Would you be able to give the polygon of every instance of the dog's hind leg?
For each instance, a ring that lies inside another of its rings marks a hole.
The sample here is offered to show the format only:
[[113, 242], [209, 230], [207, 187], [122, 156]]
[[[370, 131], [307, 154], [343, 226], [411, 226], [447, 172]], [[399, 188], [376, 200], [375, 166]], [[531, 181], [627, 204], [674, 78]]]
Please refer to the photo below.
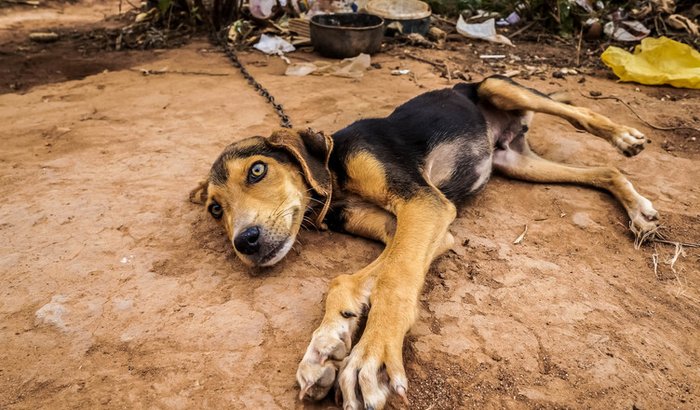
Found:
[[630, 228], [636, 237], [636, 243], [639, 244], [656, 232], [657, 228], [658, 213], [653, 207], [651, 202], [636, 191], [630, 181], [617, 169], [613, 167], [579, 167], [554, 162], [541, 158], [531, 151], [526, 143], [521, 151], [510, 149], [495, 149], [493, 162], [495, 169], [513, 178], [528, 181], [544, 183], [567, 183], [588, 185], [604, 189], [613, 194], [626, 210], [630, 220]]
[[479, 85], [478, 92], [480, 99], [484, 99], [498, 110], [509, 111], [534, 111], [558, 116], [567, 120], [576, 127], [585, 130], [610, 142], [622, 153], [627, 156], [634, 156], [644, 149], [647, 138], [639, 131], [631, 127], [617, 124], [608, 118], [589, 109], [570, 105], [557, 101], [545, 95], [520, 85], [504, 77], [491, 77], [486, 79]]

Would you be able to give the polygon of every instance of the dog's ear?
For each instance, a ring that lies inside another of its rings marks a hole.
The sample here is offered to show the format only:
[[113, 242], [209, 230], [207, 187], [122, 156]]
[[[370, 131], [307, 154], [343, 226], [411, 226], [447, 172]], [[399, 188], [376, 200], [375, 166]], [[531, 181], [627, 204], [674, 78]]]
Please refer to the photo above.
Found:
[[189, 195], [189, 199], [192, 203], [200, 205], [204, 205], [206, 203], [208, 191], [209, 178], [201, 180], [196, 187], [190, 191]]
[[298, 162], [306, 181], [314, 192], [323, 199], [324, 205], [316, 221], [316, 226], [320, 228], [330, 205], [332, 193], [332, 176], [328, 165], [333, 146], [332, 138], [320, 132], [316, 132], [309, 128], [301, 131], [286, 129], [280, 129], [272, 133], [268, 140], [271, 146], [284, 149]]

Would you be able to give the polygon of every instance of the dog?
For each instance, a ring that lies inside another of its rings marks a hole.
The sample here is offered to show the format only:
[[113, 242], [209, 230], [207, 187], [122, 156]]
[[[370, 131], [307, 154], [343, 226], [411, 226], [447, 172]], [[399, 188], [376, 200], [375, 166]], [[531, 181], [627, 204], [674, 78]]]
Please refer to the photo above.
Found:
[[[639, 130], [618, 124], [590, 110], [568, 104], [560, 94], [546, 95], [516, 83], [506, 77], [493, 76], [476, 83], [461, 83], [451, 88], [428, 92], [407, 101], [387, 117], [360, 120], [330, 136], [311, 130], [279, 129], [267, 137], [254, 136], [229, 145], [214, 162], [207, 178], [191, 193], [191, 199], [205, 204], [209, 214], [223, 225], [238, 257], [249, 266], [272, 266], [288, 253], [302, 224], [346, 232], [385, 243], [385, 249], [373, 263], [353, 275], [341, 275], [332, 279], [325, 303], [325, 316], [313, 335], [296, 373], [301, 399], [321, 400], [335, 384], [347, 409], [381, 409], [392, 392], [406, 400], [408, 384], [402, 360], [402, 346], [405, 335], [416, 319], [418, 298], [432, 260], [452, 247], [454, 239], [447, 229], [456, 217], [456, 207], [485, 186], [494, 170], [513, 178], [541, 183], [569, 183], [597, 187], [611, 192], [627, 212], [634, 237], [643, 240], [656, 232], [659, 216], [649, 200], [640, 195], [620, 171], [612, 167], [581, 167], [552, 162], [537, 156], [529, 147], [526, 135], [533, 116], [536, 111], [564, 118], [574, 126], [606, 140], [627, 156], [637, 155], [649, 141]], [[367, 311], [365, 329], [358, 341], [352, 345], [360, 320]]]

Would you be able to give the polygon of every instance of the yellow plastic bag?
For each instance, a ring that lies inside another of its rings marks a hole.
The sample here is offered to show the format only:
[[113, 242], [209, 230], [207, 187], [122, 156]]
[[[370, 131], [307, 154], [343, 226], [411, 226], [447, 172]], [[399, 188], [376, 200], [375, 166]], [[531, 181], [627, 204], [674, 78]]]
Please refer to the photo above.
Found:
[[604, 63], [611, 68], [616, 75], [623, 81], [631, 81], [649, 85], [669, 84], [675, 87], [700, 89], [700, 53], [689, 46], [664, 37], [643, 39], [640, 45], [636, 46], [633, 54], [614, 46], [609, 46], [601, 56]]

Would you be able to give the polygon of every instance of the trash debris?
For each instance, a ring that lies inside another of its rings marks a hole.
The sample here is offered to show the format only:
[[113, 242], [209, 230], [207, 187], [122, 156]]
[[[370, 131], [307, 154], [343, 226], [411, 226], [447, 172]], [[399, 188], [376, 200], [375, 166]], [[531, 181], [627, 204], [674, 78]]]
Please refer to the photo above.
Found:
[[252, 16], [256, 18], [264, 20], [270, 18], [273, 13], [273, 7], [276, 6], [277, 2], [276, 0], [250, 0], [249, 9]]
[[482, 23], [470, 24], [466, 23], [461, 14], [456, 26], [457, 31], [462, 35], [468, 38], [485, 40], [496, 43], [505, 44], [510, 46], [514, 46], [508, 38], [500, 34], [497, 34], [495, 28], [495, 19], [491, 18]]
[[316, 64], [309, 62], [304, 62], [302, 63], [298, 63], [290, 64], [287, 68], [285, 72], [285, 76], [295, 76], [300, 77], [305, 76], [314, 72], [319, 69]]
[[288, 20], [288, 29], [296, 34], [301, 37], [309, 38], [311, 37], [310, 32], [310, 26], [309, 21], [304, 19], [298, 18], [293, 18]]
[[29, 39], [32, 41], [42, 43], [48, 43], [57, 41], [59, 39], [59, 35], [54, 32], [34, 32], [29, 34]]
[[425, 38], [425, 37], [418, 33], [411, 33], [405, 36], [406, 42], [411, 45], [429, 48], [434, 48], [435, 44]]
[[435, 43], [438, 49], [444, 49], [447, 36], [446, 32], [436, 27], [431, 27], [427, 34], [427, 39]]
[[562, 68], [559, 70], [552, 73], [553, 77], [558, 78], [563, 78], [568, 75], [578, 75], [578, 71], [574, 69], [566, 68]]
[[290, 76], [305, 76], [310, 74], [319, 75], [329, 75], [347, 78], [361, 78], [366, 70], [370, 67], [371, 60], [369, 55], [364, 53], [355, 57], [343, 59], [339, 62], [318, 61], [314, 62], [307, 62], [290, 64], [285, 71], [285, 75]]
[[496, 25], [501, 26], [515, 25], [519, 23], [521, 19], [520, 15], [516, 12], [513, 12], [504, 19], [500, 19], [496, 21]]
[[506, 55], [479, 55], [480, 59], [502, 59], [506, 58]]
[[431, 8], [426, 2], [418, 0], [369, 0], [366, 4], [364, 8], [367, 13], [378, 16], [384, 19], [387, 25], [387, 29], [391, 29], [403, 34], [417, 33], [423, 36], [427, 35], [430, 26]]
[[679, 30], [684, 30], [696, 37], [700, 35], [700, 27], [690, 19], [682, 15], [674, 14], [669, 16], [665, 21], [672, 27]]
[[601, 56], [602, 61], [623, 81], [630, 81], [650, 85], [668, 84], [675, 87], [700, 89], [700, 53], [689, 46], [664, 37], [658, 38], [645, 38], [640, 45], [636, 46], [633, 55], [618, 47], [610, 46]]
[[396, 69], [391, 71], [391, 75], [397, 76], [402, 75], [407, 75], [411, 73], [412, 72], [408, 69]]
[[266, 54], [277, 55], [282, 55], [287, 52], [291, 52], [295, 50], [294, 46], [285, 40], [277, 36], [273, 35], [263, 34], [260, 39], [258, 43], [254, 45], [254, 49], [255, 48], [262, 52]]
[[583, 27], [583, 35], [585, 39], [590, 41], [592, 40], [596, 40], [600, 39], [603, 33], [603, 27], [598, 18], [590, 18], [584, 22]]
[[250, 22], [243, 19], [240, 19], [231, 24], [228, 33], [228, 40], [234, 44], [242, 43], [253, 31], [255, 27]]
[[650, 34], [650, 30], [641, 23], [637, 21], [623, 21], [615, 22], [611, 21], [606, 23], [603, 30], [606, 35], [618, 41], [629, 42], [636, 42], [646, 37]]

